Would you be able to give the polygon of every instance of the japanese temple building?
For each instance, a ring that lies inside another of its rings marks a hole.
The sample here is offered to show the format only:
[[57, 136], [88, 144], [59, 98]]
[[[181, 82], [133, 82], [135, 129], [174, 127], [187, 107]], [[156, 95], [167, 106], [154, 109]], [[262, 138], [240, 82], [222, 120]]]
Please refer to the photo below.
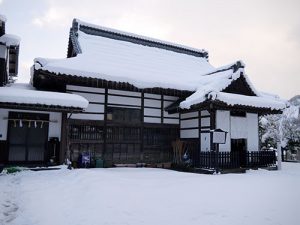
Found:
[[[8, 45], [0, 40], [0, 51], [14, 49], [11, 54], [1, 54], [1, 76], [2, 86], [0, 90], [0, 162], [5, 163], [31, 163], [35, 161], [47, 163], [55, 153], [56, 161], [61, 163], [67, 158], [75, 164], [82, 153], [87, 152], [94, 158], [101, 158], [108, 167], [117, 164], [160, 164], [172, 162], [176, 143], [182, 143], [182, 154], [188, 154], [194, 167], [212, 168], [211, 152], [215, 154], [216, 147], [212, 139], [212, 131], [218, 128], [227, 132], [226, 143], [219, 146], [219, 161], [225, 167], [238, 167], [265, 166], [274, 162], [275, 153], [261, 153], [259, 144], [258, 119], [260, 115], [281, 113], [287, 103], [276, 96], [260, 92], [253, 86], [245, 72], [244, 62], [238, 61], [226, 66], [215, 68], [209, 62], [208, 51], [197, 49], [91, 24], [75, 19], [70, 29], [67, 58], [51, 60], [44, 58], [35, 58], [32, 70], [31, 84], [25, 89], [15, 84], [8, 84], [9, 76], [15, 76], [17, 69], [12, 69], [13, 65], [17, 65], [17, 57], [10, 61], [8, 55], [17, 54], [19, 45]], [[8, 68], [2, 65], [9, 65], [10, 75], [5, 72]], [[23, 93], [33, 96], [30, 101]], [[10, 91], [16, 88], [20, 91]], [[54, 142], [56, 147], [53, 153]], [[3, 63], [9, 61], [13, 63]]]

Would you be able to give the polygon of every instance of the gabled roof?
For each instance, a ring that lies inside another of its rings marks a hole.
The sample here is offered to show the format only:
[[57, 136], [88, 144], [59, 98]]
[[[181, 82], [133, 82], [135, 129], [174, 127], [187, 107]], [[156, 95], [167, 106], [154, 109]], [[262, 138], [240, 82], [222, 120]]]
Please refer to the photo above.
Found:
[[[180, 108], [190, 108], [193, 104], [198, 104], [219, 95], [217, 93], [224, 91], [235, 81], [242, 78], [252, 94], [253, 99], [251, 102], [264, 97], [254, 87], [245, 73], [243, 63], [239, 61], [229, 65], [217, 68], [213, 67], [208, 61], [206, 51], [175, 44], [141, 36], [90, 24], [75, 19], [71, 28], [68, 55], [69, 58], [63, 59], [51, 59], [39, 58], [35, 59], [34, 67], [35, 71], [45, 71], [58, 76], [62, 75], [89, 78], [93, 78], [116, 82], [126, 82], [140, 89], [153, 88], [175, 89], [195, 92], [181, 103]], [[285, 104], [273, 98], [271, 104], [266, 103], [265, 106], [280, 109], [284, 108]], [[229, 98], [227, 94], [228, 105], [230, 103]], [[265, 97], [265, 101], [270, 100]], [[246, 100], [242, 100], [244, 105]]]
[[[208, 54], [207, 50], [194, 48], [170, 42], [157, 39], [131, 33], [122, 31], [93, 24], [82, 21], [78, 19], [74, 19], [70, 31], [70, 37], [72, 42], [76, 45], [76, 41], [72, 40], [77, 34], [79, 30], [90, 35], [99, 36], [108, 38], [118, 40], [129, 42], [136, 44], [159, 48], [180, 53], [197, 56], [198, 57], [204, 57], [208, 58]], [[81, 52], [80, 46], [76, 46], [77, 54]]]

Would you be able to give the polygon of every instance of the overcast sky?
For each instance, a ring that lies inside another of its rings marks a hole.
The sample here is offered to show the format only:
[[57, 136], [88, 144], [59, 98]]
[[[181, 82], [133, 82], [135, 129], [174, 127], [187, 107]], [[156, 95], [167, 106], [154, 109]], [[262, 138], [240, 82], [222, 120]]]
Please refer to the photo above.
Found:
[[228, 64], [241, 59], [246, 65], [246, 72], [258, 90], [277, 94], [284, 98], [289, 98], [300, 93], [300, 0], [111, 0], [107, 1], [101, 0], [0, 0], [0, 14], [7, 16], [6, 32], [21, 36], [19, 79], [23, 81], [29, 80], [29, 69], [35, 57], [56, 58], [62, 58], [66, 57], [68, 41], [68, 34], [73, 18], [78, 18], [84, 21], [182, 44], [208, 50], [210, 63], [216, 67]]

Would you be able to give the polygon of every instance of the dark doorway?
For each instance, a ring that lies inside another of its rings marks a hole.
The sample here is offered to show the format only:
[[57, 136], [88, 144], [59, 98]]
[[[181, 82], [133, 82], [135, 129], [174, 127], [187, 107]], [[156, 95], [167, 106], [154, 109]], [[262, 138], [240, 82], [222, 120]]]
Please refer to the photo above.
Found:
[[49, 114], [24, 113], [14, 112], [9, 112], [8, 135], [9, 149], [8, 160], [9, 162], [20, 163], [41, 162], [45, 161], [46, 154], [47, 138], [48, 140]]
[[240, 166], [240, 167], [244, 167], [246, 166], [246, 162], [247, 146], [247, 139], [231, 139], [231, 152], [234, 154], [238, 155]]

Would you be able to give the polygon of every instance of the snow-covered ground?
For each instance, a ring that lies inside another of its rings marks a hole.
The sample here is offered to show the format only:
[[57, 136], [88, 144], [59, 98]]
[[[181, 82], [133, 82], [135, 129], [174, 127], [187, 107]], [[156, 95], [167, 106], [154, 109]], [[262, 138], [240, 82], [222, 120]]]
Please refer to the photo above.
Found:
[[249, 171], [245, 174], [207, 175], [184, 173], [161, 169], [139, 168], [84, 169], [72, 170], [63, 169], [54, 171], [42, 171], [38, 172], [26, 171], [11, 175], [0, 175], [0, 224], [25, 225], [117, 225], [121, 224], [136, 225], [165, 225], [169, 224], [176, 225], [202, 225], [221, 225], [300, 225], [299, 211], [300, 207], [300, 163], [284, 163], [282, 171], [267, 171], [263, 170]]

